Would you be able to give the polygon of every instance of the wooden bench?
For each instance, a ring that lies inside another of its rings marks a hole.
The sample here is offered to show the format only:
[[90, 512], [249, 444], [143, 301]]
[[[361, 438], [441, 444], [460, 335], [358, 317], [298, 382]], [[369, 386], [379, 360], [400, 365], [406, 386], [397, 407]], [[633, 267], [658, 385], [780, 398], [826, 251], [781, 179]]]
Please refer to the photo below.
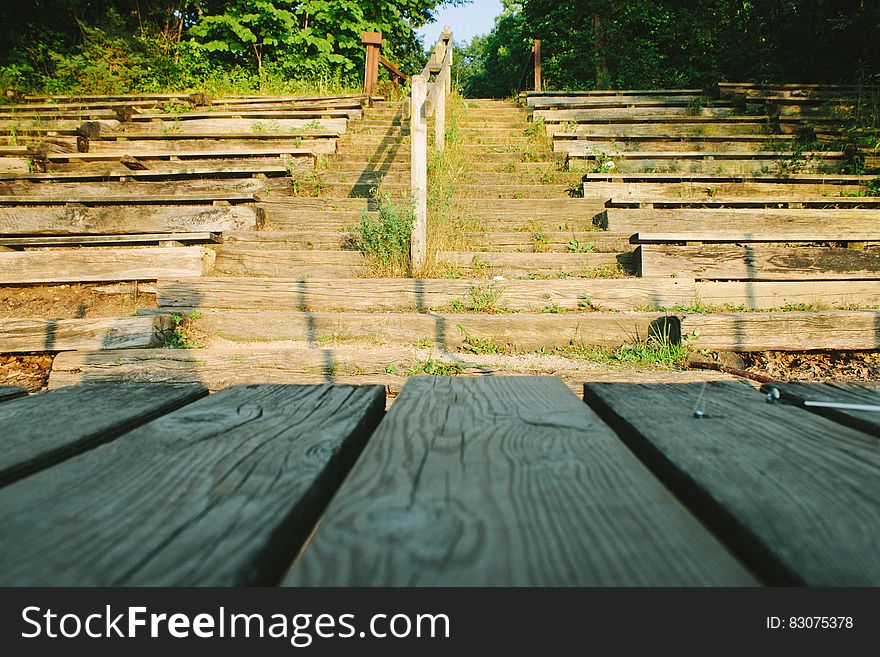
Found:
[[[31, 422], [17, 422], [3, 440], [22, 447], [4, 458], [9, 467], [27, 468], [28, 475], [0, 488], [0, 539], [17, 548], [0, 553], [0, 582], [5, 585], [263, 585], [277, 582], [384, 413], [385, 391], [378, 386], [238, 386], [195, 402], [204, 389], [118, 386], [86, 386], [3, 403], [0, 413]], [[58, 431], [47, 430], [45, 411], [55, 403]], [[81, 421], [69, 424], [73, 408]]]
[[[604, 419], [663, 482], [718, 535], [725, 537], [746, 565], [769, 583], [784, 585], [845, 586], [880, 582], [880, 563], [876, 541], [880, 531], [880, 489], [877, 485], [880, 451], [875, 437], [789, 405], [769, 403], [751, 387], [738, 383], [715, 382], [706, 384], [660, 385], [585, 384], [585, 401]], [[704, 412], [701, 418], [694, 417], [695, 410]]]

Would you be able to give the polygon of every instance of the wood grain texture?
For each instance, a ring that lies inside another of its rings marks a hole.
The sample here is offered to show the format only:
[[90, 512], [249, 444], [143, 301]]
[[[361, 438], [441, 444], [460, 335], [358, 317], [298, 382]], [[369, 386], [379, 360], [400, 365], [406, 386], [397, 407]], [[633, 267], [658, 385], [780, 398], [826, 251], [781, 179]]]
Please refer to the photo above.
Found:
[[323, 344], [350, 342], [413, 344], [427, 341], [435, 344], [442, 351], [449, 349], [479, 350], [480, 341], [488, 341], [499, 350], [536, 350], [577, 345], [612, 347], [637, 343], [660, 331], [659, 325], [675, 325], [668, 332], [679, 335], [678, 318], [656, 313], [632, 313], [508, 314], [362, 313], [280, 312], [276, 311], [254, 312], [204, 310], [194, 324], [211, 335], [238, 341], [259, 341], [290, 340]]
[[684, 316], [681, 321], [682, 335], [697, 335], [694, 345], [698, 348], [740, 352], [775, 350], [788, 351], [817, 350], [880, 350], [880, 311], [874, 310], [859, 311], [828, 311], [710, 314], [693, 314]]
[[161, 346], [161, 332], [172, 328], [168, 315], [155, 315], [136, 317], [64, 319], [4, 318], [0, 324], [0, 353], [49, 351], [147, 348]]
[[0, 444], [0, 486], [4, 486], [109, 441], [163, 414], [170, 412], [207, 394], [207, 390], [201, 385], [127, 385], [100, 384], [65, 388], [17, 400], [0, 406], [0, 422], [4, 427], [4, 434]]
[[678, 276], [706, 280], [873, 280], [880, 278], [880, 250], [806, 246], [798, 247], [707, 245], [697, 246], [641, 245], [636, 252], [642, 277], [659, 277]]
[[586, 384], [584, 399], [685, 503], [767, 583], [825, 586], [876, 585], [880, 582], [880, 561], [876, 558], [880, 547], [880, 451], [875, 438], [791, 406], [769, 403], [750, 386], [739, 383], [708, 383], [700, 404], [706, 415], [698, 420], [692, 415], [703, 385], [626, 385]]
[[152, 182], [120, 181], [74, 182], [48, 182], [7, 181], [0, 183], [0, 200], [5, 201], [8, 196], [22, 196], [45, 200], [44, 204], [50, 205], [70, 203], [93, 204], [126, 204], [137, 203], [139, 198], [145, 203], [153, 203], [170, 200], [176, 203], [210, 204], [214, 200], [232, 200], [239, 198], [251, 203], [253, 196], [263, 190], [267, 181], [261, 179], [215, 180], [199, 180]]
[[454, 301], [465, 303], [473, 291], [485, 290], [498, 295], [497, 306], [511, 310], [539, 312], [553, 304], [571, 310], [595, 309], [628, 311], [649, 308], [671, 308], [677, 305], [687, 306], [699, 301], [707, 305], [746, 306], [752, 310], [780, 308], [789, 304], [880, 305], [880, 288], [872, 281], [695, 282], [688, 278], [570, 279], [486, 281], [467, 280], [331, 278], [298, 279], [277, 278], [268, 289], [264, 278], [211, 278], [183, 280], [163, 280], [158, 283], [158, 305], [164, 307], [269, 310], [325, 311], [330, 310], [397, 311], [445, 309]]
[[[855, 404], [880, 405], [880, 383], [874, 382], [858, 383], [830, 382], [828, 383], [793, 383], [773, 384], [781, 393], [782, 400], [801, 406], [805, 400]], [[840, 424], [880, 438], [880, 413], [876, 412], [825, 408], [819, 407], [803, 407], [809, 411], [821, 415]]]
[[258, 220], [255, 207], [239, 206], [126, 206], [122, 205], [94, 207], [0, 207], [0, 234], [7, 235], [120, 234], [132, 233], [187, 232], [216, 232], [254, 228]]
[[556, 379], [511, 377], [462, 380], [426, 377], [409, 381], [322, 518], [322, 522], [283, 583], [287, 585], [420, 586], [735, 585], [755, 582], [641, 465], [608, 428]]
[[211, 270], [215, 252], [202, 247], [159, 247], [155, 248], [87, 248], [58, 250], [49, 255], [41, 251], [7, 252], [0, 253], [0, 284], [121, 281], [152, 280], [169, 276], [185, 278], [200, 277]]
[[7, 401], [20, 397], [25, 396], [28, 394], [26, 389], [16, 386], [8, 386], [4, 385], [0, 387], [0, 402]]
[[[798, 198], [823, 196], [828, 202], [854, 200], [843, 195], [864, 193], [865, 189], [860, 182], [844, 183], [817, 181], [786, 182], [782, 179], [776, 182], [698, 181], [693, 182], [687, 181], [648, 182], [634, 181], [611, 182], [591, 179], [584, 187], [585, 199], [596, 199], [641, 202], [675, 202], [679, 200], [697, 201], [704, 200], [711, 203], [715, 197], [728, 199], [777, 198], [782, 203]], [[866, 197], [854, 197], [858, 201]]]
[[222, 238], [220, 233], [206, 232], [174, 232], [172, 233], [146, 233], [111, 235], [64, 235], [4, 237], [0, 236], [0, 246], [23, 248], [60, 246], [80, 246], [99, 245], [122, 246], [142, 244], [154, 244], [171, 241], [181, 244], [208, 243], [220, 241]]
[[379, 387], [321, 386], [237, 386], [166, 415], [107, 444], [0, 490], [0, 534], [7, 549], [0, 551], [0, 580], [7, 585], [234, 585], [273, 584], [285, 570], [384, 411], [384, 391]]
[[763, 209], [748, 208], [702, 209], [683, 208], [672, 211], [663, 209], [623, 209], [609, 208], [596, 220], [603, 229], [619, 232], [672, 233], [692, 233], [695, 240], [700, 236], [744, 236], [750, 239], [783, 240], [789, 236], [808, 240], [811, 234], [815, 235], [812, 241], [819, 241], [820, 236], [830, 236], [865, 235], [869, 238], [880, 239], [880, 217], [877, 210], [861, 209]]

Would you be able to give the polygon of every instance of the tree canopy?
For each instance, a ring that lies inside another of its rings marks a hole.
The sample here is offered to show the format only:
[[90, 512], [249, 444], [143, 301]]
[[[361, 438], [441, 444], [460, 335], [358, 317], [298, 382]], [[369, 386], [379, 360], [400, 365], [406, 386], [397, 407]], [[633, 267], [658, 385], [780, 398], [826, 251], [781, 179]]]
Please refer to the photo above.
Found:
[[544, 79], [557, 89], [697, 87], [725, 80], [768, 82], [852, 82], [880, 73], [880, 3], [867, 0], [528, 0], [508, 2], [491, 33], [463, 47], [469, 68], [462, 85], [469, 94], [504, 96], [515, 90], [533, 38], [542, 39]]
[[363, 55], [361, 31], [376, 30], [383, 32], [385, 54], [406, 69], [414, 69], [424, 64], [424, 47], [414, 30], [432, 19], [432, 13], [440, 4], [460, 4], [460, 0], [97, 0], [35, 0], [31, 3], [4, 3], [0, 10], [0, 74], [6, 84], [51, 90], [76, 88], [99, 92], [198, 86], [213, 77], [232, 79], [330, 80], [355, 86], [362, 75]]

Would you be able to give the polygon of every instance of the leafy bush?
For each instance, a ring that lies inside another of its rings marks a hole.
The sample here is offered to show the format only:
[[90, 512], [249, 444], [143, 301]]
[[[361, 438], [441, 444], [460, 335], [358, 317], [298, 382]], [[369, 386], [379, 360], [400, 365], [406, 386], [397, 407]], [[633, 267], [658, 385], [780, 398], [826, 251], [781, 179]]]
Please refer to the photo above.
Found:
[[379, 198], [378, 216], [373, 216], [364, 209], [360, 223], [354, 230], [355, 234], [355, 247], [371, 260], [378, 273], [405, 276], [409, 274], [410, 264], [410, 249], [411, 237], [414, 221], [414, 211], [411, 205], [397, 204], [386, 198]]

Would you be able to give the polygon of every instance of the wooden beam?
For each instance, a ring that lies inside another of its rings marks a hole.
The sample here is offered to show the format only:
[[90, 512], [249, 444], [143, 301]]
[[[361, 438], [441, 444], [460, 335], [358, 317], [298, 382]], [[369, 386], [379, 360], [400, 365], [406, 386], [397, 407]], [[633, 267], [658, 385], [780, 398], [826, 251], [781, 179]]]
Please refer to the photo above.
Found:
[[681, 318], [681, 330], [683, 336], [695, 336], [694, 345], [698, 348], [735, 352], [835, 350], [880, 350], [880, 310], [857, 311], [756, 312], [721, 314], [687, 314]]
[[[667, 486], [767, 584], [825, 586], [868, 586], [880, 584], [880, 562], [876, 558], [876, 538], [880, 533], [880, 491], [876, 484], [880, 458], [876, 438], [790, 406], [767, 403], [763, 395], [743, 383], [715, 383], [672, 386], [587, 384], [584, 391], [585, 401], [604, 419]], [[705, 412], [703, 418], [694, 418], [695, 403]]]
[[25, 396], [27, 396], [28, 393], [26, 389], [16, 386], [10, 386], [4, 385], [0, 387], [0, 402], [8, 401], [14, 399]]
[[31, 585], [224, 586], [271, 585], [280, 578], [382, 416], [386, 399], [382, 387], [320, 386], [236, 386], [167, 414], [105, 445], [0, 490], [0, 536], [5, 543], [14, 539], [18, 549], [0, 554], [0, 579], [4, 585]]
[[321, 524], [284, 581], [283, 585], [362, 586], [546, 586], [751, 584], [754, 580], [680, 504], [669, 495], [605, 425], [555, 378], [483, 377], [470, 379], [419, 377], [410, 380], [323, 516]]
[[55, 351], [82, 349], [92, 350], [109, 349], [148, 348], [161, 346], [161, 333], [172, 327], [167, 315], [108, 318], [60, 319], [4, 318], [0, 328], [0, 353]]
[[427, 77], [423, 74], [412, 76], [411, 85], [410, 139], [411, 143], [411, 175], [410, 186], [414, 211], [414, 223], [411, 236], [411, 265], [414, 272], [419, 273], [424, 267], [426, 258], [427, 208], [427, 118], [426, 113]]
[[0, 207], [0, 235], [6, 236], [21, 235], [119, 235], [135, 233], [207, 233], [254, 228], [257, 224], [257, 208], [247, 206], [208, 206], [189, 205], [180, 207], [170, 206], [104, 206], [86, 207], [66, 206], [38, 207], [33, 206], [13, 207]]
[[153, 280], [170, 277], [196, 278], [210, 272], [213, 265], [214, 251], [201, 247], [171, 247], [167, 248], [86, 248], [54, 251], [51, 255], [40, 251], [10, 252], [0, 253], [0, 284], [21, 284]]
[[180, 385], [132, 384], [125, 385], [91, 384], [65, 388], [22, 399], [0, 406], [0, 423], [5, 427], [0, 454], [0, 487], [7, 486], [15, 481], [110, 441], [125, 433], [162, 415], [194, 401], [208, 394], [202, 385]]
[[703, 280], [875, 280], [880, 276], [880, 251], [838, 248], [713, 245], [693, 246], [643, 245], [637, 248], [636, 256], [642, 277], [681, 276]]
[[541, 44], [541, 39], [534, 39], [533, 48], [534, 58], [534, 87], [535, 91], [540, 92], [542, 89], [542, 77]]

